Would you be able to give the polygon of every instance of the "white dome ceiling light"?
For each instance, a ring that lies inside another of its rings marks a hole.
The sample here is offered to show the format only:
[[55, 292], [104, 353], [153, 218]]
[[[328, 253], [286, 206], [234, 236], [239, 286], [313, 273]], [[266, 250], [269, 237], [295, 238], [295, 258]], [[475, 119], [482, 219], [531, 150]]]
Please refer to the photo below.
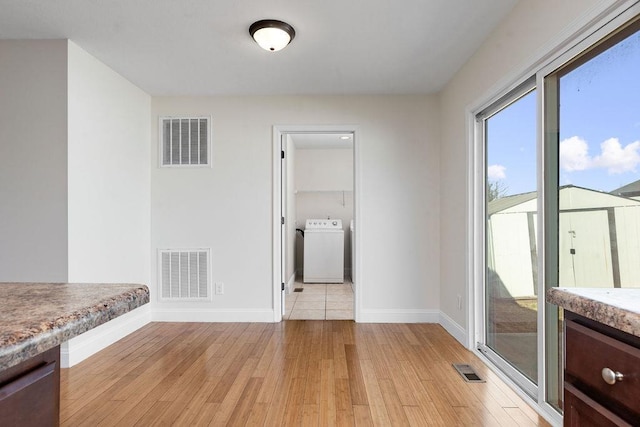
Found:
[[284, 22], [277, 20], [260, 20], [252, 24], [249, 29], [249, 33], [259, 46], [268, 51], [276, 52], [282, 49], [288, 45], [293, 39], [295, 36], [295, 31], [292, 26]]

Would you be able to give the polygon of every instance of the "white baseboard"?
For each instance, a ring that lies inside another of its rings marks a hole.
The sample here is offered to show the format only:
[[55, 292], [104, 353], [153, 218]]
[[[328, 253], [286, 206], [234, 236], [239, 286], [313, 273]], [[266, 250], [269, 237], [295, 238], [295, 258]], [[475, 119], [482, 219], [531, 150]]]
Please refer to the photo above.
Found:
[[364, 323], [438, 323], [439, 319], [439, 311], [437, 310], [402, 309], [398, 310], [392, 309], [374, 309], [370, 310], [360, 310], [360, 311], [357, 321]]
[[468, 340], [466, 330], [447, 315], [441, 311], [439, 313], [439, 319], [438, 323], [451, 335], [466, 348]]
[[62, 368], [68, 368], [73, 366], [128, 335], [147, 324], [151, 321], [151, 304], [146, 304], [138, 308], [114, 319], [67, 341], [61, 344], [60, 352]]
[[258, 309], [253, 310], [249, 309], [178, 309], [154, 307], [151, 320], [161, 322], [257, 322], [270, 323], [274, 321], [274, 312], [271, 308], [262, 310]]
[[[147, 304], [135, 310], [97, 327], [66, 342], [61, 345], [61, 367], [66, 368], [73, 366], [152, 321], [167, 322], [254, 322], [269, 323], [273, 322], [274, 316], [273, 310], [229, 309], [176, 309], [155, 307], [151, 310], [151, 304]], [[467, 335], [465, 329], [440, 310], [418, 310], [372, 309], [370, 310], [361, 310], [358, 322], [367, 323], [438, 323], [459, 342], [466, 347]]]

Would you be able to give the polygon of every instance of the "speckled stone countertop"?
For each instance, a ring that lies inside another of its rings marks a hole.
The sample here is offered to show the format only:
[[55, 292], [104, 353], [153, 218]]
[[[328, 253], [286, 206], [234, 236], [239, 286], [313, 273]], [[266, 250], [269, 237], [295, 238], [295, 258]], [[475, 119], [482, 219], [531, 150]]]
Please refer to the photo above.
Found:
[[558, 305], [564, 309], [636, 336], [640, 337], [640, 288], [550, 288], [546, 294], [547, 302]]
[[0, 371], [17, 364], [149, 302], [149, 291], [146, 285], [122, 284], [66, 284], [44, 283], [0, 283]]

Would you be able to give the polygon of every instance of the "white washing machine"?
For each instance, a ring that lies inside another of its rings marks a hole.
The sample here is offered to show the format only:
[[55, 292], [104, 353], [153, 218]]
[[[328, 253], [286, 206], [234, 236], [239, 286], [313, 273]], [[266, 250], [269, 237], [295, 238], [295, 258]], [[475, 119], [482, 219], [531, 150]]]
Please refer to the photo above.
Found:
[[303, 278], [303, 283], [344, 283], [344, 231], [342, 227], [342, 221], [339, 219], [308, 219], [305, 224], [304, 243]]

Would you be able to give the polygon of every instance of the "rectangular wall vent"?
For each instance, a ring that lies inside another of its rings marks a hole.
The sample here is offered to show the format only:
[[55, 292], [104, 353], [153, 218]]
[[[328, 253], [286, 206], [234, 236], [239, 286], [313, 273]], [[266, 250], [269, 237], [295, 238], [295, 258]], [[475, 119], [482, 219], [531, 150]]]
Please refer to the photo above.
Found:
[[182, 166], [206, 166], [210, 164], [210, 117], [160, 117], [160, 132], [161, 136], [160, 159], [160, 163], [162, 167]]
[[195, 300], [210, 299], [209, 260], [209, 249], [189, 249], [185, 250], [159, 250], [160, 264], [160, 277], [161, 299], [166, 300]]

